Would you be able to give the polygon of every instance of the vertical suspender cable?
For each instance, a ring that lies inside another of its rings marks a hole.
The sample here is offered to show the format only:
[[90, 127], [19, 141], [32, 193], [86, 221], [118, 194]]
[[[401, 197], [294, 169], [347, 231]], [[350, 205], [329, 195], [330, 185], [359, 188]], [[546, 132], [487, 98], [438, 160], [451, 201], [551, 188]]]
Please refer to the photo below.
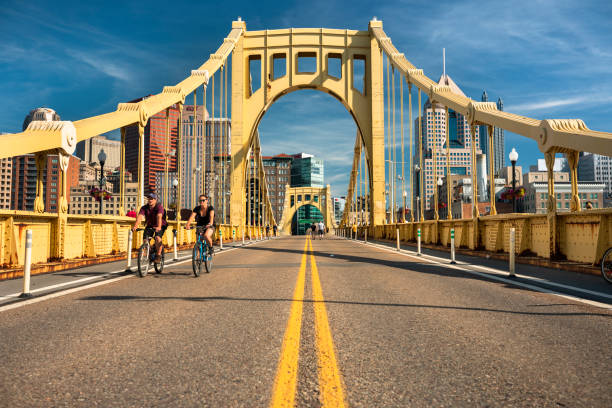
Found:
[[[214, 194], [214, 182], [216, 177], [215, 156], [215, 137], [216, 133], [215, 124], [215, 72], [212, 76], [211, 108], [210, 134], [211, 142], [210, 155], [211, 153], [210, 168], [210, 179], [213, 184], [213, 188], [212, 191], [208, 185], [207, 189], [210, 195]], [[208, 199], [214, 207], [219, 208], [216, 204], [216, 200]]]
[[446, 147], [446, 164], [447, 174], [446, 178], [447, 200], [447, 219], [452, 219], [451, 191], [452, 185], [450, 178], [451, 173], [450, 168], [450, 134], [448, 126], [449, 126], [449, 120], [448, 116], [449, 114], [448, 105], [445, 108], [445, 137], [447, 146]]
[[[229, 191], [227, 191], [227, 178], [231, 176], [228, 174], [228, 170], [231, 171], [231, 167], [228, 169], [227, 165], [228, 161], [227, 158], [231, 153], [229, 148], [230, 144], [229, 139], [229, 128], [228, 99], [228, 80], [227, 82], [228, 70], [226, 66], [225, 73], [224, 82], [225, 92], [224, 90], [225, 99], [224, 104], [225, 102], [224, 111], [225, 109], [224, 127], [225, 141], [224, 143], [226, 154], [224, 158], [224, 222], [228, 224], [227, 217], [227, 203], [228, 195]], [[226, 58], [226, 65], [228, 60]]]
[[170, 139], [170, 123], [169, 121], [170, 109], [169, 106], [166, 110], [166, 138], [165, 142], [166, 147], [165, 149], [164, 172], [164, 182], [162, 190], [163, 198], [163, 204], [164, 208], [167, 208], [169, 202], [168, 198], [169, 188], [168, 175], [169, 169], [169, 165]]
[[413, 155], [413, 130], [412, 107], [412, 84], [408, 81], [409, 99], [409, 155], [408, 178], [410, 181], [410, 218], [411, 222], [414, 222], [414, 181], [412, 177]]
[[392, 205], [389, 200], [391, 196], [391, 162], [391, 114], [390, 89], [390, 68], [389, 59], [387, 55], [387, 81], [386, 79], [387, 87], [387, 141], [386, 139], [387, 147], [387, 158], [386, 162], [390, 163], [389, 164], [388, 169], [388, 176], [386, 178], [388, 189], [386, 187], [386, 204], [389, 204], [390, 211], [389, 222], [393, 222], [393, 212]]
[[208, 84], [205, 84], [203, 88], [203, 111], [201, 135], [202, 137], [201, 141], [202, 145], [202, 165], [200, 169], [201, 184], [202, 188], [200, 193], [202, 194], [206, 192], [205, 178], [206, 170], [206, 164], [208, 163], [207, 156], [206, 157], [208, 149], [207, 146], [207, 131], [206, 133], [207, 125], [207, 119], [208, 113], [206, 105], [207, 101], [207, 88]]
[[401, 222], [405, 222], [406, 207], [406, 203], [405, 176], [405, 156], [404, 151], [405, 147], [404, 140], [404, 120], [403, 113], [404, 107], [403, 84], [403, 78], [400, 74], [400, 102], [401, 142], [401, 176], [402, 180], [401, 187], [401, 196], [403, 200], [402, 206], [403, 210]]
[[[224, 66], [222, 63], [221, 67], [221, 71], [219, 75], [219, 121], [218, 120], [219, 126], [218, 134], [219, 136], [219, 149], [217, 167], [218, 172], [216, 177], [217, 179], [217, 199], [218, 211], [221, 218], [223, 215], [223, 208], [221, 207], [224, 203], [222, 193], [223, 175], [223, 171], [222, 164], [224, 148], [223, 143], [223, 131], [222, 127], [223, 115], [223, 80]], [[220, 224], [225, 224], [224, 219]]]
[[424, 199], [423, 195], [424, 186], [423, 184], [425, 168], [423, 161], [423, 126], [422, 107], [421, 90], [419, 87], [418, 94], [419, 116], [419, 141], [418, 145], [419, 153], [419, 162], [420, 166], [419, 177], [419, 190], [420, 212], [419, 210], [420, 217], [419, 221], [424, 221]]
[[192, 118], [191, 145], [191, 173], [190, 184], [189, 209], [195, 202], [195, 198], [197, 182], [196, 183], [197, 152], [197, 145], [198, 147], [197, 138], [197, 87], [193, 93], [194, 114]]
[[391, 185], [392, 209], [392, 221], [397, 222], [396, 215], [396, 204], [397, 200], [395, 178], [396, 180], [396, 167], [397, 163], [396, 140], [396, 114], [395, 75], [395, 70], [394, 66], [391, 67], [392, 75], [391, 79], [392, 83], [391, 91], [392, 95], [392, 162]]
[[176, 169], [177, 173], [176, 177], [178, 182], [176, 189], [175, 206], [175, 218], [177, 222], [177, 231], [180, 225], [180, 212], [182, 205], [182, 191], [184, 184], [184, 174], [182, 165], [184, 160], [183, 155], [183, 150], [182, 145], [184, 136], [182, 127], [184, 103], [180, 103], [178, 106], [179, 114], [177, 126], [177, 137], [176, 142], [177, 150]]

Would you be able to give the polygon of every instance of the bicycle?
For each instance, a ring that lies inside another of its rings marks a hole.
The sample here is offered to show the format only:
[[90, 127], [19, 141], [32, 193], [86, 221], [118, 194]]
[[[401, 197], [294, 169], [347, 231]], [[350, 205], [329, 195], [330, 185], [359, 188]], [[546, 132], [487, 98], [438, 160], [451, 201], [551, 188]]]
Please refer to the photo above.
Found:
[[[159, 274], [163, 272], [165, 257], [165, 251], [162, 243], [161, 258], [160, 263], [155, 263], [156, 251], [153, 250], [155, 241], [154, 240], [155, 232], [154, 228], [149, 227], [145, 228], [140, 228], [135, 231], [144, 231], [143, 236], [143, 242], [139, 249], [137, 262], [138, 264], [138, 274], [141, 278], [147, 275], [151, 265], [153, 263], [155, 272]], [[153, 246], [151, 243], [151, 239], [153, 239]]]
[[602, 258], [601, 265], [601, 273], [603, 277], [608, 283], [612, 284], [612, 247], [607, 249]]
[[195, 277], [200, 277], [202, 263], [204, 263], [207, 274], [208, 273], [212, 272], [213, 252], [209, 253], [209, 247], [207, 242], [204, 238], [205, 227], [199, 225], [196, 229], [196, 233], [197, 239], [195, 244], [194, 244], [192, 256], [192, 264], [193, 270]]

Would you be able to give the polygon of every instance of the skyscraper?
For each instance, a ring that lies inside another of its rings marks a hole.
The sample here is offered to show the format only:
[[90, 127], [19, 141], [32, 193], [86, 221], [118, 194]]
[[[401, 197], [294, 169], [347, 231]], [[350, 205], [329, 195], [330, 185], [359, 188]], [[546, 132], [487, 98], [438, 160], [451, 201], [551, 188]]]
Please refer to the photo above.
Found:
[[[494, 174], [496, 175], [501, 169], [505, 167], [505, 152], [504, 129], [495, 127], [493, 129], [493, 142]], [[483, 153], [487, 156], [487, 168], [490, 168], [490, 157], [489, 140], [487, 132], [487, 126], [481, 125], [483, 126], [479, 126], [480, 138]], [[497, 102], [497, 108], [499, 111], [503, 111], [503, 102], [500, 96]], [[488, 102], [488, 94], [484, 90], [481, 99], [482, 102]]]
[[[176, 171], [176, 162], [177, 158], [176, 151], [179, 111], [177, 105], [172, 105], [168, 110], [168, 116], [165, 109], [150, 117], [144, 130], [143, 142], [144, 146], [144, 194], [155, 192], [156, 182], [156, 174], [165, 172], [165, 162], [168, 158], [168, 171]], [[126, 169], [138, 179], [139, 151], [139, 143], [138, 124], [134, 124], [126, 127], [125, 139]], [[135, 103], [144, 99], [143, 97], [130, 102]], [[167, 134], [167, 120], [169, 123], [169, 134]]]
[[[447, 173], [446, 160], [446, 114], [444, 106], [440, 104], [435, 104], [435, 122], [434, 118], [434, 112], [429, 99], [425, 103], [422, 121], [423, 133], [423, 163], [420, 167], [422, 172], [424, 199], [425, 209], [433, 209], [434, 186], [438, 178], [445, 178]], [[449, 108], [448, 115], [450, 154], [450, 174], [467, 175], [472, 175], [471, 147], [472, 139], [468, 120], [462, 115]], [[449, 86], [454, 93], [464, 96], [465, 95], [452, 79], [447, 75], [442, 75], [437, 84]], [[477, 154], [481, 153], [479, 131], [474, 139]], [[415, 128], [418, 132], [419, 120], [418, 117], [415, 121]], [[418, 149], [415, 155], [417, 164], [419, 161], [419, 154]], [[435, 171], [433, 159], [435, 153], [437, 162]], [[445, 201], [447, 197], [439, 197]]]
[[312, 154], [301, 153], [293, 155], [293, 160], [291, 166], [291, 187], [324, 187], [324, 164], [322, 159], [317, 159]]

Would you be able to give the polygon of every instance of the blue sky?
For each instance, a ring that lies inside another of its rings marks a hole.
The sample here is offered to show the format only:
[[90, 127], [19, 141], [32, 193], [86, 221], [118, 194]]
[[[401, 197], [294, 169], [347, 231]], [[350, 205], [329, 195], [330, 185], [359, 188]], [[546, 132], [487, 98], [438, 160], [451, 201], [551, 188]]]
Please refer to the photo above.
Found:
[[[484, 88], [493, 101], [502, 96], [507, 111], [537, 118], [582, 118], [592, 130], [612, 131], [612, 1], [382, 1], [308, 1], [264, 2], [237, 1], [230, 7], [220, 2], [151, 1], [140, 3], [103, 1], [77, 2], [8, 1], [0, 9], [0, 95], [3, 105], [0, 111], [0, 132], [19, 132], [24, 117], [31, 108], [42, 106], [54, 108], [65, 120], [76, 120], [114, 110], [118, 103], [161, 90], [163, 86], [177, 83], [215, 51], [229, 31], [233, 20], [241, 15], [250, 30], [303, 27], [367, 29], [368, 21], [374, 16], [383, 21], [384, 28], [396, 47], [415, 65], [436, 81], [442, 72], [441, 49], [446, 46], [447, 72], [469, 97], [479, 101]], [[342, 105], [328, 95], [311, 91], [299, 91], [283, 97], [271, 107], [260, 126], [264, 154], [305, 151], [314, 153], [326, 160], [326, 180], [338, 195], [346, 190], [356, 126]], [[535, 142], [520, 136], [506, 133], [506, 155], [515, 146], [519, 153], [519, 165], [528, 166], [542, 156]]]

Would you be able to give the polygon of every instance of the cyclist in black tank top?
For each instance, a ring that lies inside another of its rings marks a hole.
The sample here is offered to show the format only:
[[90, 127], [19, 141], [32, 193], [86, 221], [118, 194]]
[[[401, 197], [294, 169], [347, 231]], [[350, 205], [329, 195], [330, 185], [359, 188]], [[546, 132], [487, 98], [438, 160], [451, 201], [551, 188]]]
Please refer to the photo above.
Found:
[[186, 225], [186, 229], [190, 229], [192, 223], [195, 221], [197, 227], [204, 227], [204, 237], [208, 245], [210, 253], [213, 249], [212, 236], [214, 232], [214, 218], [215, 212], [213, 206], [209, 204], [209, 198], [206, 194], [199, 195], [199, 203], [200, 205], [194, 208], [190, 217]]

